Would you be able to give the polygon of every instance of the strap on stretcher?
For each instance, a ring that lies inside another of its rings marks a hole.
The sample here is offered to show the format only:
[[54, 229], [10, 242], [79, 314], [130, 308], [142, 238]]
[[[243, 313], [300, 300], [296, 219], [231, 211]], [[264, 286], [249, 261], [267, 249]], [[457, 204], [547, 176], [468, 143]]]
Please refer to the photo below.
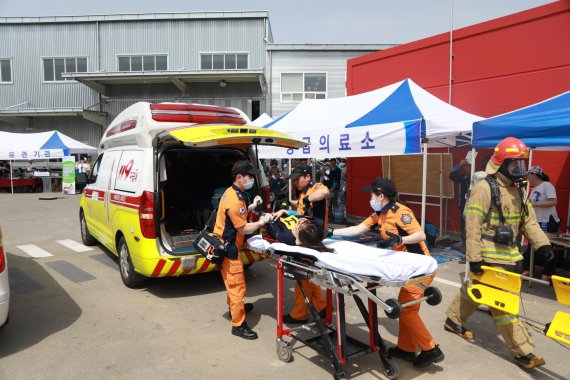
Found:
[[[501, 269], [486, 266], [482, 266], [483, 274], [478, 276], [471, 272], [471, 278], [479, 283], [467, 286], [467, 292], [473, 301], [521, 318], [545, 325], [545, 332], [547, 337], [565, 344], [570, 345], [570, 314], [559, 311], [557, 311], [553, 319], [550, 323], [545, 323], [519, 314], [520, 302], [520, 292], [522, 284], [522, 278], [527, 279], [527, 277]], [[570, 279], [559, 276], [552, 276], [552, 281], [558, 302], [562, 304], [570, 306]]]

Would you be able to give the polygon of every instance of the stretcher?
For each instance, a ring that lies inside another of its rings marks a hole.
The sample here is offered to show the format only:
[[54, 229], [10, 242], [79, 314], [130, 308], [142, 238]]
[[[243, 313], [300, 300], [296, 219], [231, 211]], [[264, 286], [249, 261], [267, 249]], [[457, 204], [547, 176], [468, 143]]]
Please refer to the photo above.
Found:
[[[467, 283], [467, 292], [473, 301], [535, 323], [543, 326], [543, 331], [547, 337], [565, 344], [570, 345], [570, 314], [558, 310], [551, 322], [546, 322], [521, 314], [520, 313], [520, 296], [522, 284], [522, 280], [528, 280], [546, 285], [550, 284], [546, 281], [536, 279], [501, 269], [486, 266], [482, 266], [483, 272], [482, 276], [471, 273], [471, 278]], [[563, 305], [570, 306], [570, 279], [559, 276], [551, 276], [552, 284], [555, 291], [557, 301]]]
[[[379, 334], [377, 306], [381, 307], [389, 318], [396, 319], [401, 315], [403, 308], [425, 301], [432, 306], [441, 303], [441, 293], [436, 287], [426, 287], [423, 283], [431, 283], [437, 268], [437, 262], [432, 257], [369, 247], [348, 241], [325, 240], [324, 244], [336, 252], [320, 252], [307, 248], [268, 241], [257, 235], [247, 240], [250, 249], [264, 255], [274, 263], [277, 269], [277, 337], [276, 341], [278, 358], [285, 362], [292, 361], [292, 343], [284, 340], [284, 335], [301, 342], [329, 358], [334, 369], [334, 378], [339, 379], [344, 376], [344, 366], [348, 360], [372, 353], [377, 352], [384, 367], [384, 374], [390, 379], [396, 379], [400, 373], [397, 364], [388, 354], [386, 345]], [[313, 324], [301, 326], [301, 330], [313, 332], [309, 338], [304, 338], [283, 326], [283, 281], [285, 277], [295, 280], [299, 286], [309, 307], [309, 314], [313, 320]], [[344, 296], [352, 296], [369, 330], [369, 342], [363, 342], [346, 335], [345, 305]], [[407, 285], [417, 285], [424, 288], [424, 296], [416, 300], [401, 304], [394, 297], [383, 301], [375, 292], [380, 286], [401, 287]], [[310, 302], [300, 280], [309, 279], [316, 284], [326, 289], [326, 316], [321, 318]], [[333, 297], [336, 310], [334, 324], [333, 321]], [[366, 297], [368, 303], [366, 307], [360, 296]], [[316, 331], [309, 329], [314, 325]]]

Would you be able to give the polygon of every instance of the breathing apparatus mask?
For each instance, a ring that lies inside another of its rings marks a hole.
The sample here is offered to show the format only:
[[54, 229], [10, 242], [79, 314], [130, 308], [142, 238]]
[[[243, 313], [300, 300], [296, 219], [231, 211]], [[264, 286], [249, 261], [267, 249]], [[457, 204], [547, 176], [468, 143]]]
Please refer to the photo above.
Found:
[[498, 171], [513, 182], [516, 185], [521, 185], [521, 183], [526, 181], [526, 177], [527, 173], [525, 159], [515, 158], [517, 159], [506, 159], [500, 167]]

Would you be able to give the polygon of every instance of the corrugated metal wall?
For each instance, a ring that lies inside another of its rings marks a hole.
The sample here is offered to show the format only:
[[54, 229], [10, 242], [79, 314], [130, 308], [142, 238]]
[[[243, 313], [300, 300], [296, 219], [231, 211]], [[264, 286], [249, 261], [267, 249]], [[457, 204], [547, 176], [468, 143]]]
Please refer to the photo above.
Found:
[[100, 24], [101, 62], [100, 70], [109, 71], [118, 71], [118, 62], [117, 55], [132, 54], [168, 54], [168, 70], [200, 70], [200, 52], [244, 52], [249, 53], [249, 69], [259, 69], [265, 67], [265, 45], [263, 40], [265, 28], [265, 19], [255, 19], [164, 20], [149, 21], [109, 22]]
[[273, 50], [270, 54], [272, 55], [271, 68], [271, 88], [272, 116], [274, 118], [278, 117], [295, 107], [299, 103], [282, 103], [280, 98], [281, 94], [281, 74], [289, 72], [327, 72], [327, 98], [336, 98], [346, 96], [345, 87], [345, 76], [347, 64], [347, 60], [368, 53], [367, 51], [341, 51], [337, 52], [325, 51], [283, 51]]
[[0, 85], [0, 108], [5, 108], [27, 102], [22, 108], [88, 107], [98, 102], [98, 94], [81, 84], [73, 81], [66, 83], [55, 83], [43, 82], [43, 66], [42, 57], [87, 57], [88, 70], [95, 70], [96, 39], [95, 24], [74, 23], [72, 24], [0, 24], [0, 57], [12, 59], [13, 84]]

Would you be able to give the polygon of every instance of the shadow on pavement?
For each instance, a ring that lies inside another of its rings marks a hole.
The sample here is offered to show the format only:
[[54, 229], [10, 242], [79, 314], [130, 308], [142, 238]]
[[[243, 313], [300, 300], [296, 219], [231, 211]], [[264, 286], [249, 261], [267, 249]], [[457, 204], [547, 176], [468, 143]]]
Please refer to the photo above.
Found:
[[10, 305], [10, 321], [0, 331], [0, 359], [33, 346], [51, 335], [63, 330], [74, 323], [82, 313], [81, 309], [43, 267], [34, 260], [15, 255], [8, 252], [9, 272], [11, 292]]

